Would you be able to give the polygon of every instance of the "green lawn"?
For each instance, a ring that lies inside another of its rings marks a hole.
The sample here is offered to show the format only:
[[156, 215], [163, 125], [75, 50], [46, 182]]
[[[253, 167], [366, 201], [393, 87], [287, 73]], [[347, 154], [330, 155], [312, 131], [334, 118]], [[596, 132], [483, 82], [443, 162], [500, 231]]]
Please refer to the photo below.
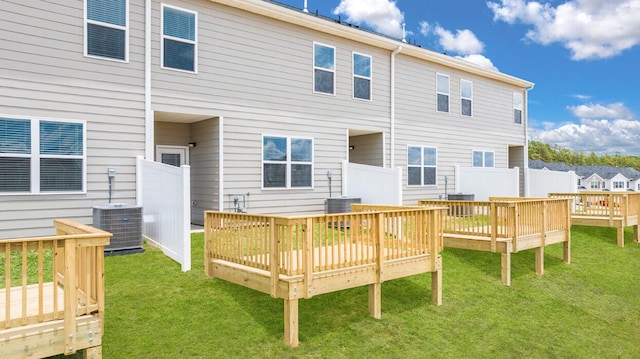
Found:
[[193, 235], [193, 270], [182, 274], [178, 265], [150, 246], [144, 254], [106, 257], [106, 319], [102, 350], [105, 358], [478, 358], [640, 358], [640, 245], [632, 241], [630, 229], [626, 234], [626, 248], [617, 248], [614, 228], [574, 227], [572, 233], [572, 264], [563, 264], [561, 244], [547, 247], [545, 257], [545, 276], [537, 277], [534, 271], [534, 250], [512, 255], [512, 287], [500, 283], [500, 254], [447, 249], [443, 253], [443, 305], [438, 307], [430, 302], [430, 273], [386, 282], [382, 285], [382, 320], [368, 316], [366, 287], [328, 294], [301, 301], [299, 322], [300, 346], [292, 349], [283, 343], [283, 300], [219, 280], [205, 277], [203, 267], [203, 235]]

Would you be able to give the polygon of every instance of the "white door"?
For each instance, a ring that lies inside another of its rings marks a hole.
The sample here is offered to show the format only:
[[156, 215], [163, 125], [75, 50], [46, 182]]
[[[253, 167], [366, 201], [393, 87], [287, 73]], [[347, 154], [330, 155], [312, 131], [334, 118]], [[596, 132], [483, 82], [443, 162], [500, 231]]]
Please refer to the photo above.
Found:
[[179, 167], [183, 165], [188, 165], [188, 146], [165, 146], [159, 145], [156, 149], [156, 161], [159, 162]]

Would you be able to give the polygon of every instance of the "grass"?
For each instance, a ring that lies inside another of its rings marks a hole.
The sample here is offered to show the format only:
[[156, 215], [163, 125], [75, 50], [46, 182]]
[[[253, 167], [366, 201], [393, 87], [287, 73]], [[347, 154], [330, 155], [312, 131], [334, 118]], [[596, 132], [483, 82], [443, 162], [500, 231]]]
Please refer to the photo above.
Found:
[[545, 276], [535, 276], [533, 250], [512, 255], [512, 286], [506, 287], [500, 281], [500, 254], [449, 249], [443, 250], [443, 305], [438, 307], [430, 302], [430, 275], [426, 274], [385, 282], [382, 287], [382, 320], [375, 320], [368, 315], [366, 286], [300, 301], [300, 346], [292, 349], [283, 343], [283, 301], [246, 288], [203, 276], [203, 235], [192, 236], [193, 269], [186, 273], [156, 248], [148, 247], [146, 253], [106, 258], [106, 312], [103, 358], [483, 358], [640, 358], [640, 284], [640, 245], [632, 241], [628, 229], [624, 249], [616, 246], [615, 229], [574, 226], [572, 232], [572, 264], [563, 264], [561, 244], [547, 247], [545, 255]]

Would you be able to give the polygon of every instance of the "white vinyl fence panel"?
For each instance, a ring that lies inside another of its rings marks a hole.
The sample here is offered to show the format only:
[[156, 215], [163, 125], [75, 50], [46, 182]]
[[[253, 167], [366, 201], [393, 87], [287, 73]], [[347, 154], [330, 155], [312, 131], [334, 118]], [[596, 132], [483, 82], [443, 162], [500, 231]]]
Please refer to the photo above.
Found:
[[189, 271], [191, 267], [190, 212], [190, 166], [177, 167], [143, 159], [142, 157], [138, 157], [137, 164], [137, 179], [138, 205], [143, 206], [143, 233], [148, 242], [160, 248], [168, 256], [181, 264], [182, 271]]
[[402, 205], [402, 172], [401, 168], [387, 168], [351, 163], [343, 160], [342, 171], [342, 192], [343, 196], [361, 198], [361, 203], [373, 204]]
[[529, 197], [548, 197], [548, 193], [575, 193], [578, 191], [577, 186], [577, 177], [574, 171], [565, 172], [559, 171], [554, 171], [538, 169], [528, 169]]
[[474, 199], [478, 201], [486, 201], [491, 197], [519, 197], [519, 167], [509, 168], [495, 168], [473, 167], [462, 167], [455, 165], [455, 193], [474, 194]]

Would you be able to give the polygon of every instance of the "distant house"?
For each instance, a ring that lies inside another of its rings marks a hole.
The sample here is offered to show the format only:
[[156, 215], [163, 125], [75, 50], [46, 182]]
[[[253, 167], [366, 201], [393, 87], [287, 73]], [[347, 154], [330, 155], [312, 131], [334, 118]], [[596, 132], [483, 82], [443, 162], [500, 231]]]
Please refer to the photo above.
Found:
[[93, 0], [60, 0], [52, 2], [11, 1], [0, 4], [5, 44], [0, 61], [0, 81], [6, 94], [0, 105], [0, 238], [46, 234], [53, 218], [64, 217], [90, 224], [93, 206], [104, 204], [113, 195], [113, 202], [132, 204], [138, 201], [136, 160], [138, 156], [172, 165], [190, 165], [191, 222], [202, 224], [205, 209], [230, 210], [239, 193], [250, 198], [249, 213], [323, 213], [325, 198], [343, 195], [336, 190], [346, 182], [342, 162], [402, 170], [402, 202], [409, 204], [444, 193], [456, 167], [486, 167], [486, 171], [526, 167], [527, 98], [532, 82], [480, 67], [466, 61], [368, 31], [343, 22], [264, 0], [117, 0], [108, 2]]
[[579, 190], [583, 190], [596, 191], [600, 190], [607, 191], [635, 191], [640, 190], [640, 171], [629, 167], [624, 168], [611, 166], [568, 165], [558, 162], [552, 163], [539, 160], [529, 160], [529, 168], [536, 169], [546, 169], [552, 171], [574, 171], [578, 178], [576, 185]]

